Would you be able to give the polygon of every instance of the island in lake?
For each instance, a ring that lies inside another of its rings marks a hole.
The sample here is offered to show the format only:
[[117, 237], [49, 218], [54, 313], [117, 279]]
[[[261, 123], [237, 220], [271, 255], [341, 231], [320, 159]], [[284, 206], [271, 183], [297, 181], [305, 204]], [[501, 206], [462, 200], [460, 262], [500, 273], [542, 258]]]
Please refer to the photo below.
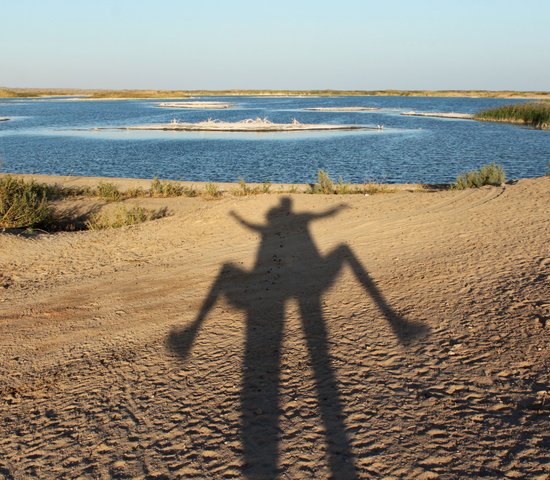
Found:
[[310, 111], [333, 112], [350, 112], [371, 111], [380, 110], [380, 107], [358, 106], [348, 106], [346, 107], [317, 107], [305, 108], [304, 110]]
[[266, 132], [289, 131], [338, 130], [362, 130], [366, 129], [377, 130], [381, 130], [381, 127], [368, 127], [361, 125], [337, 124], [304, 124], [295, 119], [290, 123], [275, 123], [270, 121], [266, 118], [258, 118], [254, 119], [247, 119], [235, 122], [231, 122], [209, 119], [205, 121], [193, 123], [180, 122], [175, 119], [170, 123], [166, 124], [155, 124], [124, 127], [120, 129], [131, 130], [159, 130], [182, 131], [205, 131], [228, 132]]
[[222, 102], [216, 101], [193, 101], [191, 102], [187, 101], [185, 102], [165, 102], [158, 104], [159, 107], [170, 108], [195, 109], [227, 109], [232, 107], [233, 103]]

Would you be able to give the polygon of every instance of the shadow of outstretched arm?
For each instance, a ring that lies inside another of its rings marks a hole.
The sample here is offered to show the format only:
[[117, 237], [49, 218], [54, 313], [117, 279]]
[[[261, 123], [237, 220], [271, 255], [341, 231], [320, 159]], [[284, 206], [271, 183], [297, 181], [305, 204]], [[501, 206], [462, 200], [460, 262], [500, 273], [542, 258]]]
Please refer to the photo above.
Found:
[[263, 225], [255, 224], [246, 220], [239, 215], [234, 211], [233, 210], [228, 213], [243, 226], [249, 229], [257, 232], [262, 233], [265, 228]]
[[308, 221], [313, 220], [320, 219], [333, 216], [340, 212], [341, 211], [350, 208], [347, 204], [340, 204], [327, 210], [323, 212], [317, 213], [307, 213], [306, 216], [308, 217]]
[[431, 331], [430, 327], [420, 322], [413, 322], [406, 319], [399, 315], [387, 302], [375, 283], [351, 250], [347, 246], [343, 246], [345, 260], [349, 263], [356, 277], [375, 302], [377, 306], [386, 318], [395, 335], [403, 345], [408, 345], [417, 340], [430, 335]]
[[192, 324], [184, 328], [173, 328], [168, 337], [167, 342], [168, 348], [179, 355], [184, 360], [190, 352], [196, 337], [209, 312], [212, 308], [221, 294], [223, 294], [224, 272], [223, 267], [203, 303], [199, 312]]

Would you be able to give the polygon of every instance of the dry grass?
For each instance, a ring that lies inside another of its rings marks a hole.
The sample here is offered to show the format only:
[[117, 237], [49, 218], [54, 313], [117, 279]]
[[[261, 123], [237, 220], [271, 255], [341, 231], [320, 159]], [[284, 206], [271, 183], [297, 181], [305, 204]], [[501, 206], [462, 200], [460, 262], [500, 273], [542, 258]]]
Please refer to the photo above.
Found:
[[151, 187], [149, 191], [150, 196], [155, 197], [177, 197], [179, 196], [196, 197], [198, 194], [197, 190], [191, 186], [186, 186], [173, 182], [161, 181], [156, 178], [151, 182]]
[[138, 206], [133, 206], [129, 207], [123, 204], [118, 204], [112, 208], [104, 209], [97, 213], [92, 215], [86, 223], [87, 230], [98, 230], [114, 228], [120, 228], [126, 226], [139, 224], [144, 222], [161, 218], [167, 216], [167, 209], [154, 210], [148, 209]]
[[306, 193], [315, 194], [337, 194], [341, 195], [358, 194], [364, 194], [389, 193], [394, 191], [394, 188], [389, 185], [383, 183], [372, 181], [368, 181], [361, 185], [347, 183], [340, 177], [336, 183], [332, 180], [329, 174], [325, 170], [320, 169], [317, 174], [317, 182], [309, 187], [306, 191]]

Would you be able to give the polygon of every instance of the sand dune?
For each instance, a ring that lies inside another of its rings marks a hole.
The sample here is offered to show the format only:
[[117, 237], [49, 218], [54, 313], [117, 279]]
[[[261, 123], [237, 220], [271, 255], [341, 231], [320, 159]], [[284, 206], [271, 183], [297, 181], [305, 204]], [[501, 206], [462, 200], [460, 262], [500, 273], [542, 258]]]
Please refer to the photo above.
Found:
[[[261, 195], [247, 197], [147, 199], [128, 200], [153, 208], [168, 207], [172, 216], [119, 230], [33, 235], [0, 234], [0, 477], [12, 478], [352, 478], [544, 478], [547, 473], [549, 356], [550, 176], [495, 188], [425, 193], [405, 191], [371, 196]], [[66, 202], [65, 207], [92, 208], [93, 199]]]

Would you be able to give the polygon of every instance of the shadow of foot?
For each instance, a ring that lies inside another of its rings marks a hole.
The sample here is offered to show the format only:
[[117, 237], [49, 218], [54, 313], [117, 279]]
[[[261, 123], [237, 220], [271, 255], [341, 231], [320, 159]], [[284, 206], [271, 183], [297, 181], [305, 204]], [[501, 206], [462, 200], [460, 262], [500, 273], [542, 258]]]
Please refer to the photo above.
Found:
[[408, 346], [414, 344], [414, 343], [431, 335], [431, 328], [423, 323], [404, 320], [394, 327], [394, 331], [400, 341], [404, 346]]

